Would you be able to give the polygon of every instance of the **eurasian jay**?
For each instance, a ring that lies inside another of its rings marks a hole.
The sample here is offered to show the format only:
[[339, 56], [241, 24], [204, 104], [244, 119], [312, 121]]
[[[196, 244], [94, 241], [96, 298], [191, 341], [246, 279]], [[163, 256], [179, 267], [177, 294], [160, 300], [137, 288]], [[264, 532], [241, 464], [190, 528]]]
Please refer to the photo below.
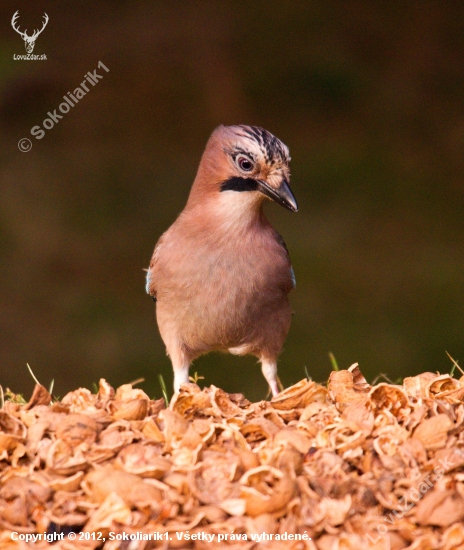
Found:
[[266, 130], [253, 126], [237, 125], [216, 127], [206, 146], [186, 206], [177, 219], [157, 242], [147, 273], [146, 290], [157, 302], [156, 311], [158, 327], [174, 369], [174, 388], [177, 393], [182, 385], [189, 382], [189, 368], [194, 358], [214, 350], [225, 351], [239, 355], [255, 355], [261, 363], [263, 374], [274, 396], [279, 393], [277, 378], [277, 359], [289, 330], [292, 314], [287, 295], [295, 286], [295, 280], [287, 249], [283, 239], [265, 218], [261, 205], [267, 197], [295, 213], [298, 209], [295, 198], [289, 186], [289, 152], [287, 146]]

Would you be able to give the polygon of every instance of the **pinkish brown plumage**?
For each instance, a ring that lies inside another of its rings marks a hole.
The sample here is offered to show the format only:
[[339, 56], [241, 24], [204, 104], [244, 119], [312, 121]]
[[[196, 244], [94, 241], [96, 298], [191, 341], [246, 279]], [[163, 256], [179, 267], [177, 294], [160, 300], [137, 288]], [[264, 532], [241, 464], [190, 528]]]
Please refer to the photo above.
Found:
[[220, 126], [213, 133], [205, 149], [186, 207], [169, 229], [163, 234], [156, 246], [147, 275], [147, 292], [156, 299], [158, 326], [174, 368], [174, 387], [177, 392], [182, 384], [187, 383], [190, 363], [199, 356], [213, 350], [227, 351], [240, 355], [252, 354], [260, 360], [263, 373], [274, 395], [278, 394], [277, 375], [277, 359], [290, 327], [291, 311], [287, 296], [295, 283], [287, 250], [281, 237], [271, 226], [263, 214], [262, 204], [266, 196], [293, 211], [297, 211], [296, 201], [288, 185], [290, 160], [287, 147], [265, 129], [248, 126]]

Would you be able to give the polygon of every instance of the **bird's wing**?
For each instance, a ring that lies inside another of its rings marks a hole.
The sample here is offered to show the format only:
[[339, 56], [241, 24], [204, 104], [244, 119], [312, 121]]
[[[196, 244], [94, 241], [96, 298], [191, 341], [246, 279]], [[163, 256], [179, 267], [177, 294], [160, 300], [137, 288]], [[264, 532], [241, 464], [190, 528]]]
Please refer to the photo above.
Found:
[[154, 250], [153, 256], [152, 256], [149, 267], [146, 271], [146, 291], [148, 295], [152, 296], [156, 302], [156, 292], [155, 281], [153, 275], [155, 265], [159, 256], [159, 253], [162, 246], [162, 236], [158, 242]]
[[276, 231], [274, 230], [275, 237], [280, 246], [283, 248], [286, 254], [289, 263], [290, 275], [292, 283], [292, 288], [295, 289], [296, 287], [296, 279], [294, 271], [291, 262], [288, 250], [284, 240], [280, 234]]

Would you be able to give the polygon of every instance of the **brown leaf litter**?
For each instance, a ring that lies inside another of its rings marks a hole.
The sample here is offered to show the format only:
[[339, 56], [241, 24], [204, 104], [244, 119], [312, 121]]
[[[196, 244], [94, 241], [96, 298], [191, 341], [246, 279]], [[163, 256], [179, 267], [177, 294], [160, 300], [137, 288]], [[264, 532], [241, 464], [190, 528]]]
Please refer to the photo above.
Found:
[[[355, 364], [347, 371], [332, 372], [327, 388], [304, 379], [268, 402], [251, 403], [239, 394], [229, 394], [213, 386], [204, 389], [192, 384], [184, 386], [166, 409], [162, 400], [153, 401], [142, 391], [127, 384], [115, 390], [103, 379], [96, 395], [81, 387], [54, 404], [46, 389], [38, 385], [27, 405], [8, 400], [0, 411], [0, 548], [6, 550], [47, 549], [106, 549], [148, 550], [152, 548], [311, 550], [443, 550], [464, 549], [464, 380], [427, 372], [404, 380], [402, 385], [381, 383], [370, 387]], [[44, 540], [44, 532], [51, 536], [67, 534], [55, 543]], [[67, 533], [81, 533], [74, 541]], [[42, 534], [34, 540], [25, 536]]]

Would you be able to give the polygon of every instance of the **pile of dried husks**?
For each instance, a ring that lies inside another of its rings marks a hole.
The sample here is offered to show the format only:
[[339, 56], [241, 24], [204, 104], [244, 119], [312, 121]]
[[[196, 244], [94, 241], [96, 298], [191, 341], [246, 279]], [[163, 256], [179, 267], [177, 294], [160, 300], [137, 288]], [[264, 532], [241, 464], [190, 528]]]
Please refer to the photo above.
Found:
[[332, 373], [327, 388], [305, 379], [268, 402], [249, 403], [241, 394], [229, 394], [213, 386], [202, 390], [194, 384], [185, 386], [167, 409], [162, 400], [152, 402], [143, 391], [126, 384], [116, 391], [101, 379], [98, 395], [80, 388], [52, 405], [49, 393], [39, 385], [28, 404], [6, 402], [0, 412], [0, 548], [7, 550], [32, 548], [145, 550], [150, 548], [241, 549], [395, 550], [464, 549], [464, 378], [427, 373], [405, 379], [402, 386], [383, 383], [370, 387], [355, 364], [348, 370]]

